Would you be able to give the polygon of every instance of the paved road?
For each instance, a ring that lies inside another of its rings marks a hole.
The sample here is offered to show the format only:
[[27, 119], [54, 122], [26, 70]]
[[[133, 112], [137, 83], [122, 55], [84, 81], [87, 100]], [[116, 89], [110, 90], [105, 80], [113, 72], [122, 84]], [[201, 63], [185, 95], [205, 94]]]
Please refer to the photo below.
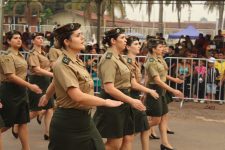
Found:
[[[169, 127], [175, 131], [175, 135], [169, 135], [169, 138], [172, 144], [178, 150], [225, 150], [225, 105], [216, 105], [216, 110], [207, 110], [203, 109], [205, 104], [185, 103], [182, 109], [179, 109], [179, 103], [175, 103], [171, 104], [170, 109], [171, 110], [169, 114], [170, 116]], [[29, 124], [30, 138], [31, 150], [47, 150], [48, 142], [44, 141], [43, 138], [42, 130], [41, 126], [36, 123], [36, 120], [34, 120]], [[21, 149], [20, 145], [19, 140], [14, 139], [12, 135], [11, 136], [11, 130], [3, 134], [3, 140], [4, 150], [19, 150]], [[160, 140], [150, 140], [150, 150], [159, 150]], [[139, 135], [137, 135], [135, 139], [134, 146], [134, 150], [141, 150]], [[158, 133], [158, 129], [156, 128], [156, 129]]]

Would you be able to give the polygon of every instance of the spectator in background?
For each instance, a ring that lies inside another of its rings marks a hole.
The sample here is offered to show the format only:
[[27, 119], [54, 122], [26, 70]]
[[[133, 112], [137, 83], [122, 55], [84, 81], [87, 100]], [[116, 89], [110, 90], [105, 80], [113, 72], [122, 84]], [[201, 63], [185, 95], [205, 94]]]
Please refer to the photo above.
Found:
[[214, 38], [215, 44], [217, 49], [219, 49], [223, 48], [224, 44], [223, 46], [224, 40], [224, 36], [222, 34], [222, 30], [218, 30], [218, 36], [217, 34]]
[[95, 46], [89, 45], [86, 47], [86, 52], [89, 54], [94, 54], [92, 55], [85, 55], [84, 57], [84, 61], [87, 69], [90, 74], [92, 70], [92, 68], [93, 63], [96, 63], [97, 64], [99, 60], [99, 57], [95, 54], [97, 54], [97, 50]]
[[45, 36], [46, 40], [49, 41], [49, 45], [51, 48], [54, 44], [54, 36], [52, 32], [46, 31]]
[[25, 32], [23, 32], [22, 37], [22, 46], [24, 50], [29, 51], [31, 47], [31, 34], [29, 30], [29, 27], [26, 27]]
[[[198, 61], [194, 69], [194, 87], [195, 91], [194, 94], [194, 98], [198, 98], [203, 99], [205, 96], [205, 81], [207, 70], [205, 66], [205, 61], [203, 60], [199, 60], [201, 61]], [[199, 101], [194, 101], [197, 102]]]
[[220, 105], [221, 103], [222, 105], [224, 100], [224, 83], [225, 73], [224, 75], [225, 69], [225, 61], [222, 59], [224, 59], [224, 55], [222, 51], [221, 51], [217, 53], [218, 57], [218, 59], [221, 59], [216, 61], [215, 62], [215, 67], [219, 72], [219, 76], [220, 77], [216, 78], [216, 82], [218, 83], [216, 95], [216, 99], [221, 100], [223, 100], [223, 101], [220, 101]]
[[[215, 68], [215, 59], [214, 57], [210, 57], [208, 60], [207, 76], [207, 99], [212, 100], [216, 99], [215, 98], [216, 90], [217, 87], [216, 78], [219, 77], [219, 72], [217, 68]], [[211, 105], [212, 102], [209, 102], [209, 104], [204, 108], [207, 109], [213, 109], [214, 111], [215, 107], [215, 106]], [[201, 103], [204, 103], [204, 101], [201, 101]]]
[[184, 83], [180, 84], [179, 83], [178, 89], [184, 92], [184, 96], [187, 97], [191, 96], [189, 95], [190, 89], [188, 85], [190, 82], [190, 76], [192, 73], [191, 67], [189, 63], [186, 61], [188, 60], [182, 59], [178, 65], [177, 68], [178, 78], [181, 78], [179, 79], [184, 80]]
[[186, 36], [185, 39], [185, 46], [187, 49], [187, 50], [191, 51], [193, 48], [193, 44], [189, 36]]

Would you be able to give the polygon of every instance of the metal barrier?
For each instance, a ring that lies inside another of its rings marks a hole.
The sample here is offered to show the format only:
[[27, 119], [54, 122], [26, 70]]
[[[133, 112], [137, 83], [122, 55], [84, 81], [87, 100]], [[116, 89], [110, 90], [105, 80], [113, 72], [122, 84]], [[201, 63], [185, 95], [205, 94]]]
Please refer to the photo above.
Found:
[[[175, 57], [166, 57], [165, 60], [169, 66], [168, 75], [177, 78], [182, 78], [185, 82], [181, 84], [174, 83], [168, 80], [168, 85], [183, 92], [185, 96], [185, 100], [197, 100], [201, 102], [210, 101], [223, 102], [225, 93], [224, 88], [224, 83], [221, 83], [221, 80], [224, 79], [225, 73], [224, 75], [225, 69], [225, 60], [216, 59], [214, 67], [209, 64], [208, 59], [202, 58], [197, 58]], [[83, 54], [79, 54], [81, 60], [82, 59], [86, 66], [88, 71], [92, 77], [94, 81], [94, 85], [95, 93], [99, 93], [101, 89], [101, 83], [98, 77], [97, 65], [102, 55], [100, 54]], [[145, 56], [137, 56], [137, 60], [142, 66], [145, 60]], [[29, 52], [22, 52], [26, 59], [29, 54]], [[146, 70], [142, 69], [143, 78]]]

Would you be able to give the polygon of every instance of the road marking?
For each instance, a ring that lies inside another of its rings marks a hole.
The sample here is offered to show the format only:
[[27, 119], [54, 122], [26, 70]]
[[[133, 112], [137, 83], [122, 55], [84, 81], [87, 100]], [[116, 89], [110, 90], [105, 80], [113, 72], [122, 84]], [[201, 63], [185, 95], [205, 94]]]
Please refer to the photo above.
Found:
[[225, 123], [225, 120], [218, 120], [212, 119], [208, 119], [202, 116], [196, 116], [196, 118], [204, 121], [211, 122], [224, 123]]

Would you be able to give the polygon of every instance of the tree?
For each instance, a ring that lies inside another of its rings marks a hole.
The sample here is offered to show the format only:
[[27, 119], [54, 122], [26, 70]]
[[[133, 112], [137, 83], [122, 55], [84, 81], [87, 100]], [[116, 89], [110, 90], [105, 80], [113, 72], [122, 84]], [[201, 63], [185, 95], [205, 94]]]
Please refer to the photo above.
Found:
[[[20, 14], [22, 10], [23, 13], [25, 17], [26, 15], [27, 23], [29, 26], [31, 22], [31, 18], [33, 14], [38, 15], [36, 16], [40, 17], [40, 12], [42, 11], [43, 7], [41, 3], [37, 0], [27, 0], [22, 2], [20, 1], [11, 1], [14, 2], [13, 9], [13, 14], [15, 18], [16, 15], [18, 10]], [[9, 3], [11, 3], [10, 1]]]
[[[154, 0], [147, 0], [147, 6], [146, 10], [148, 15], [148, 22], [151, 22], [151, 15], [153, 4], [154, 4]], [[140, 8], [141, 8], [141, 7], [140, 6]]]
[[192, 5], [190, 0], [183, 0], [185, 1], [179, 0], [168, 0], [170, 1], [166, 1], [166, 5], [168, 5], [172, 4], [172, 11], [177, 11], [178, 25], [179, 28], [181, 28], [181, 23], [180, 25], [181, 19], [182, 7], [183, 9], [186, 5], [187, 6], [191, 7]]
[[207, 7], [209, 12], [213, 12], [214, 10], [218, 10], [219, 14], [219, 20], [218, 29], [222, 29], [223, 27], [222, 28], [223, 20], [224, 10], [224, 6], [225, 2], [223, 1], [216, 0], [212, 1], [209, 1], [205, 2], [204, 6], [206, 9]]

